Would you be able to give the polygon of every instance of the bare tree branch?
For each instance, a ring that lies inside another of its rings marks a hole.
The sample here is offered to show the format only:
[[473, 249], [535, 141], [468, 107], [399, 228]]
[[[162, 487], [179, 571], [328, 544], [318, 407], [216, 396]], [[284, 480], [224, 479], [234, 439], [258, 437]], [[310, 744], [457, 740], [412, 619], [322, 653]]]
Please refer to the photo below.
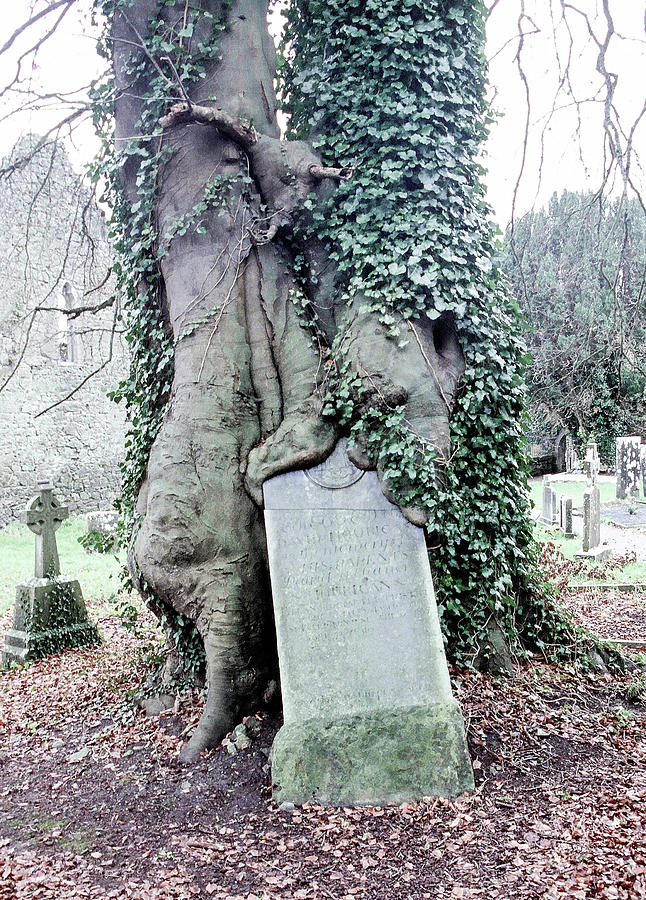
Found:
[[118, 314], [118, 308], [116, 305], [110, 334], [109, 351], [108, 356], [101, 364], [89, 373], [70, 391], [65, 395], [39, 412], [33, 417], [36, 419], [71, 399], [79, 391], [93, 378], [106, 368], [112, 360], [113, 354], [114, 337], [116, 330], [116, 326]]
[[57, 9], [63, 6], [71, 7], [77, 0], [53, 0], [53, 2], [48, 6], [19, 26], [0, 49], [0, 55], [6, 52], [20, 36], [39, 20], [48, 15]]

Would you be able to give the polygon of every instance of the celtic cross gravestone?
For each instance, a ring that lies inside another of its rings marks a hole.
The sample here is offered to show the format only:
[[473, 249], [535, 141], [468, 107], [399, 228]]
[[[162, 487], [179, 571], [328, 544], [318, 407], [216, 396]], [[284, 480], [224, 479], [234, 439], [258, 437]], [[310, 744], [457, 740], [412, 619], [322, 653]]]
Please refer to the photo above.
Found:
[[73, 579], [61, 577], [55, 533], [69, 514], [68, 508], [60, 504], [53, 495], [53, 487], [48, 483], [41, 483], [39, 493], [29, 501], [21, 519], [36, 536], [34, 578], [17, 586], [13, 626], [6, 636], [1, 665], [20, 664], [68, 648], [92, 643], [98, 640], [97, 628], [89, 621], [79, 582]]
[[67, 507], [62, 505], [54, 498], [52, 485], [43, 481], [39, 485], [39, 493], [30, 501], [21, 516], [21, 520], [36, 534], [35, 549], [35, 570], [34, 574], [36, 578], [52, 578], [60, 574], [60, 565], [57, 548], [55, 533], [63, 522], [70, 515]]
[[454, 795], [474, 786], [460, 709], [452, 695], [423, 531], [410, 523], [382, 493], [376, 474], [358, 469], [349, 460], [342, 441], [329, 459], [315, 468], [273, 477], [264, 484], [265, 514], [285, 720], [272, 748], [272, 775], [275, 799], [351, 805], [396, 802], [428, 795]]

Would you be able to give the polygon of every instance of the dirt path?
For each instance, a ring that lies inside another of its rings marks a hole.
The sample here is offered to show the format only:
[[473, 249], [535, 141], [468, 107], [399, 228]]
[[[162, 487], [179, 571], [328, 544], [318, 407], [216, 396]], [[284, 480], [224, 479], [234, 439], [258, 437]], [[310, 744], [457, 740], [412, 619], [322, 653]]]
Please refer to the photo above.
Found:
[[263, 714], [262, 732], [249, 749], [233, 757], [222, 747], [208, 755], [188, 771], [177, 764], [182, 732], [199, 716], [199, 700], [185, 697], [170, 714], [146, 719], [130, 700], [145, 674], [146, 643], [124, 631], [114, 619], [103, 620], [104, 645], [61, 655], [0, 677], [0, 900], [73, 900], [79, 898], [135, 898], [141, 900], [312, 898], [559, 898], [646, 898], [646, 838], [643, 811], [646, 807], [646, 715], [644, 678], [603, 676], [539, 664], [523, 668], [513, 680], [499, 683], [473, 673], [452, 673], [465, 713], [477, 784], [474, 795], [453, 800], [433, 800], [389, 809], [335, 810], [312, 807], [280, 812], [271, 801], [266, 751], [280, 722], [275, 714]]

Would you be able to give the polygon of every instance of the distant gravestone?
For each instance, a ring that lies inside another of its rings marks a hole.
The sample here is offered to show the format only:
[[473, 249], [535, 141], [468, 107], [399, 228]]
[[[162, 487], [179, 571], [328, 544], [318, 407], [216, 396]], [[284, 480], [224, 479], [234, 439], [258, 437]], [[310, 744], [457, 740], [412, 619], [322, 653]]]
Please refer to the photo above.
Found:
[[646, 444], [643, 444], [640, 450], [640, 459], [642, 482], [642, 490], [643, 496], [646, 500]]
[[118, 540], [117, 529], [119, 518], [118, 512], [111, 510], [97, 510], [86, 514], [85, 521], [85, 534], [91, 537], [84, 539], [84, 545], [88, 553], [98, 549], [103, 552], [116, 551], [118, 547]]
[[565, 468], [567, 473], [573, 473], [579, 471], [580, 467], [580, 463], [571, 435], [566, 435], [565, 462]]
[[583, 495], [583, 510], [584, 516], [582, 549], [576, 555], [582, 557], [589, 557], [599, 560], [607, 558], [610, 554], [609, 548], [601, 545], [600, 530], [600, 492], [598, 481], [600, 462], [596, 442], [590, 441], [587, 446], [584, 464], [584, 469], [587, 479], [587, 485]]
[[616, 498], [622, 499], [639, 496], [639, 483], [641, 471], [641, 436], [625, 436], [616, 438]]
[[560, 528], [566, 538], [574, 538], [572, 512], [572, 500], [568, 495], [563, 495], [560, 497], [559, 508], [559, 522]]
[[41, 483], [39, 492], [28, 504], [22, 515], [22, 520], [36, 536], [34, 578], [17, 586], [13, 626], [6, 636], [2, 660], [4, 668], [12, 663], [20, 664], [68, 648], [92, 643], [98, 640], [97, 628], [89, 621], [78, 581], [61, 577], [55, 532], [69, 515], [67, 507], [61, 506], [55, 498], [51, 484]]
[[264, 485], [265, 515], [285, 719], [272, 747], [272, 776], [275, 800], [347, 805], [399, 802], [428, 795], [452, 796], [474, 787], [460, 707], [452, 696], [423, 531], [405, 520], [399, 509], [384, 497], [375, 473], [358, 470], [348, 458], [342, 441], [329, 459], [315, 468], [271, 477]]
[[542, 513], [539, 520], [544, 524], [551, 526], [557, 523], [558, 519], [557, 504], [557, 497], [556, 490], [551, 485], [549, 476], [545, 475], [543, 479], [542, 508]]

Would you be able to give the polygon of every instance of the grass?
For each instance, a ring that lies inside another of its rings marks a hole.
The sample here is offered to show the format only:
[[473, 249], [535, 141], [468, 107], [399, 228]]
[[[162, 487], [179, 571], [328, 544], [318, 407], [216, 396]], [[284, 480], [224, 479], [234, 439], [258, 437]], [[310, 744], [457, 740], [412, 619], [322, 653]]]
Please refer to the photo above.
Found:
[[[585, 583], [594, 583], [641, 584], [646, 583], [646, 560], [640, 560], [634, 563], [630, 563], [622, 568], [611, 568], [600, 578], [590, 578], [585, 571], [595, 566], [599, 566], [604, 564], [584, 560], [585, 568], [580, 574], [571, 579], [570, 584]], [[557, 529], [549, 529], [538, 523], [534, 527], [535, 537], [542, 543], [552, 542], [567, 559], [574, 560], [576, 552], [581, 549], [581, 540], [580, 535], [572, 539], [565, 539]]]
[[[550, 484], [557, 492], [557, 505], [561, 495], [565, 494], [573, 499], [573, 508], [583, 508], [583, 493], [586, 487], [586, 482], [565, 482], [555, 481]], [[614, 482], [599, 481], [600, 503], [623, 502], [616, 500], [616, 486]], [[533, 506], [538, 509], [542, 509], [542, 478], [529, 480], [530, 496]]]
[[[99, 601], [108, 599], [118, 591], [120, 584], [120, 573], [124, 560], [111, 554], [87, 553], [77, 540], [84, 532], [84, 515], [75, 515], [66, 520], [56, 534], [62, 574], [79, 579], [85, 600]], [[0, 616], [14, 603], [16, 585], [32, 577], [34, 570], [34, 535], [26, 526], [18, 523], [13, 523], [0, 530]], [[624, 583], [646, 583], [646, 560], [628, 564], [622, 569], [611, 569], [601, 580], [605, 582]], [[552, 541], [567, 559], [573, 559], [581, 541], [564, 539], [559, 532], [537, 524], [535, 528], [536, 538], [542, 542]], [[574, 506], [582, 505], [584, 483], [553, 482], [558, 494], [565, 493], [572, 497]], [[530, 480], [530, 490], [533, 503], [540, 508], [542, 501], [542, 480]], [[615, 484], [603, 481], [600, 485], [601, 503], [615, 500]], [[583, 572], [573, 583], [589, 580]]]
[[[84, 532], [84, 515], [75, 515], [66, 520], [56, 534], [62, 575], [79, 579], [85, 600], [104, 601], [118, 591], [123, 560], [111, 554], [87, 553], [77, 540]], [[16, 585], [34, 576], [34, 554], [35, 536], [24, 524], [12, 523], [0, 530], [0, 558], [2, 562], [0, 569], [0, 616], [14, 603]]]

